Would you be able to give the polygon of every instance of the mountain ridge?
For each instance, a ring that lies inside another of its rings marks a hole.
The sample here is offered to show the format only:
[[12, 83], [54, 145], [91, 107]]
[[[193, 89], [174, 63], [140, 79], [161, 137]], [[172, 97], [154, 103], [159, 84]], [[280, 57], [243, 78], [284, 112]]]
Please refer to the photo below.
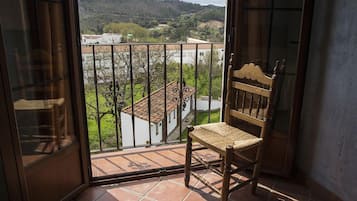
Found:
[[[224, 17], [224, 8], [210, 5], [206, 6], [202, 6], [198, 4], [191, 3], [178, 0], [79, 0], [79, 10], [82, 32], [88, 32], [101, 33], [104, 26], [105, 25], [112, 22], [133, 22], [149, 29], [153, 24], [166, 23], [174, 20], [180, 16], [197, 14], [203, 16], [204, 19], [210, 20], [208, 16], [212, 16], [213, 20], [223, 21]], [[215, 12], [214, 15], [210, 15], [209, 12]]]

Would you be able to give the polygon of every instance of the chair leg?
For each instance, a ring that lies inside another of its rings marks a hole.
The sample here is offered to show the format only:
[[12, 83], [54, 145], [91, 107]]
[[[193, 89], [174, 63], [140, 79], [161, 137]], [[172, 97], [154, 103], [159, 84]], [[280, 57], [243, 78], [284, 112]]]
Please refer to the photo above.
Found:
[[223, 180], [223, 184], [222, 188], [221, 199], [223, 201], [227, 201], [228, 199], [229, 192], [230, 188], [230, 184], [231, 168], [231, 164], [233, 153], [233, 147], [231, 146], [227, 146], [226, 150], [226, 154], [224, 158], [225, 162], [224, 163]]
[[224, 171], [224, 156], [220, 154], [220, 156], [219, 156], [221, 160], [220, 166], [220, 170], [222, 174]]
[[187, 139], [186, 152], [185, 169], [185, 186], [188, 187], [189, 187], [190, 175], [191, 167], [192, 151], [192, 139], [189, 135], [189, 132], [193, 130], [193, 128], [189, 128], [188, 131]]
[[252, 194], [256, 194], [257, 184], [258, 186], [258, 180], [260, 173], [261, 166], [262, 154], [262, 148], [263, 147], [259, 146], [257, 152], [256, 158], [257, 162], [254, 166], [253, 175], [254, 180], [253, 180], [251, 188]]

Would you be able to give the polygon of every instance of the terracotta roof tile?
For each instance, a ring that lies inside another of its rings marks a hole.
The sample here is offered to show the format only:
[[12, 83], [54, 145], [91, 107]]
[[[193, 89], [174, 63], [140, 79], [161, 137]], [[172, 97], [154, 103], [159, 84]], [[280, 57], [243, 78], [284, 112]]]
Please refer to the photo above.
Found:
[[[151, 93], [150, 99], [151, 103], [151, 122], [157, 123], [164, 119], [164, 87], [163, 87]], [[166, 107], [167, 109], [167, 113], [174, 111], [177, 107], [179, 103], [179, 90], [180, 85], [176, 82], [172, 82], [167, 84], [166, 90], [167, 98], [167, 103]], [[148, 109], [148, 102], [149, 98], [147, 96], [137, 101], [134, 105], [134, 115], [140, 119], [149, 120]], [[183, 90], [183, 99], [187, 98], [193, 95], [196, 90], [192, 87], [186, 86]], [[125, 113], [132, 115], [132, 106], [128, 106], [121, 111]]]

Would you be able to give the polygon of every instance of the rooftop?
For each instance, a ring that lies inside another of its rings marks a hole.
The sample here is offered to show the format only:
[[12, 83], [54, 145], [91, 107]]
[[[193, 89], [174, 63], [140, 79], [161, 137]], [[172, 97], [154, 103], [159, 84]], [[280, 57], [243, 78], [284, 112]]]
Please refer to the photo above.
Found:
[[[160, 121], [164, 119], [164, 113], [165, 109], [164, 104], [165, 104], [164, 99], [165, 99], [164, 94], [164, 87], [163, 87], [151, 93], [150, 99], [151, 103], [151, 114], [150, 118], [151, 122], [155, 123], [159, 123]], [[179, 103], [179, 91], [180, 85], [176, 82], [171, 82], [166, 85], [166, 107], [167, 113], [174, 111], [177, 107]], [[149, 95], [134, 103], [134, 115], [140, 119], [149, 120], [148, 109], [148, 105]], [[185, 86], [183, 89], [183, 100], [193, 95], [195, 91], [193, 87]], [[128, 106], [121, 111], [125, 113], [132, 115], [132, 106]]]

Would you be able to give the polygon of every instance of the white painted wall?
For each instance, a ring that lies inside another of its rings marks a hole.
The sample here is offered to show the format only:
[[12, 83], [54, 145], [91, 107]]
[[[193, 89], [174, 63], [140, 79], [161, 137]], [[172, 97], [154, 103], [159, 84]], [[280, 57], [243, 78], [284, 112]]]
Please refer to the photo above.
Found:
[[[92, 53], [82, 53], [82, 61], [84, 76], [84, 83], [86, 84], [90, 83], [87, 81], [93, 78], [93, 57]], [[111, 75], [112, 71], [111, 54], [110, 52], [106, 53], [101, 52], [99, 56], [97, 57], [102, 59], [96, 59], [96, 64], [97, 68], [101, 67], [104, 69], [105, 73]], [[195, 62], [195, 49], [190, 50], [188, 49], [184, 49], [183, 52], [183, 64], [192, 64], [192, 66]], [[175, 62], [180, 63], [180, 52], [175, 50], [168, 50], [166, 54], [171, 55], [171, 60]], [[200, 59], [203, 59], [204, 55], [210, 54], [210, 48], [206, 49], [200, 49], [198, 50], [198, 54]], [[223, 58], [224, 53], [223, 49], [216, 48], [214, 49], [218, 51], [219, 57], [219, 58]], [[122, 66], [125, 65], [124, 62], [120, 61], [114, 65], [118, 66]], [[117, 57], [118, 53], [114, 53], [114, 56]], [[112, 79], [110, 76], [108, 79]], [[219, 61], [217, 62], [221, 62], [223, 61]], [[129, 54], [129, 52], [126, 53]]]
[[[136, 117], [134, 118], [135, 124], [135, 142], [136, 146], [148, 144], [149, 138], [149, 122], [145, 120]], [[127, 114], [128, 113], [121, 112], [122, 142], [123, 146], [126, 147], [133, 146], [133, 137], [132, 124], [131, 115]], [[151, 131], [152, 143], [159, 143], [162, 139], [162, 134], [156, 135], [156, 128], [155, 124], [151, 124], [154, 126], [151, 126]]]
[[84, 45], [99, 44], [105, 45], [110, 44], [117, 44], [121, 43], [121, 38], [123, 37], [119, 34], [105, 33], [101, 35], [82, 35], [81, 45], [82, 44]]
[[[197, 99], [197, 110], [200, 111], [207, 111], [209, 108], [209, 103], [208, 98], [203, 98], [205, 99]], [[212, 99], [211, 102], [211, 110], [217, 110], [221, 108], [222, 104], [221, 100], [216, 100]]]
[[[175, 110], [171, 112], [171, 113], [167, 115], [168, 134], [169, 134], [176, 128], [177, 124], [177, 109], [175, 109]], [[169, 117], [171, 114], [171, 122], [169, 121]]]
[[[128, 147], [133, 146], [133, 139], [132, 122], [131, 115], [123, 112], [121, 112], [122, 143], [124, 147]], [[149, 140], [149, 122], [145, 120], [135, 117], [135, 142], [136, 146], [148, 144]], [[162, 142], [163, 136], [163, 132], [162, 134], [163, 128], [162, 121], [156, 124], [152, 122], [150, 127], [151, 131], [151, 143], [153, 144]], [[177, 126], [177, 109], [176, 109], [167, 115], [167, 119], [168, 133], [169, 135]], [[190, 107], [192, 97], [187, 103], [186, 109], [182, 111], [182, 119], [186, 118], [189, 113], [191, 112]], [[171, 114], [171, 122], [169, 120]]]
[[183, 119], [191, 112], [191, 108], [190, 108], [192, 96], [191, 97], [186, 103], [186, 108], [184, 108], [184, 110], [182, 112], [182, 119]]
[[[195, 62], [196, 49], [184, 49], [183, 47], [183, 55], [182, 59], [183, 64], [194, 64]], [[180, 63], [180, 58], [181, 56], [180, 51], [176, 50], [170, 50], [169, 52], [168, 50], [168, 55], [171, 55], [171, 59], [177, 63]], [[209, 55], [211, 50], [210, 48], [206, 48], [204, 49], [200, 48], [198, 50], [198, 54], [199, 62], [205, 57], [203, 56]], [[224, 54], [224, 49], [220, 48], [214, 48], [214, 50], [218, 52], [218, 58], [223, 58]]]

